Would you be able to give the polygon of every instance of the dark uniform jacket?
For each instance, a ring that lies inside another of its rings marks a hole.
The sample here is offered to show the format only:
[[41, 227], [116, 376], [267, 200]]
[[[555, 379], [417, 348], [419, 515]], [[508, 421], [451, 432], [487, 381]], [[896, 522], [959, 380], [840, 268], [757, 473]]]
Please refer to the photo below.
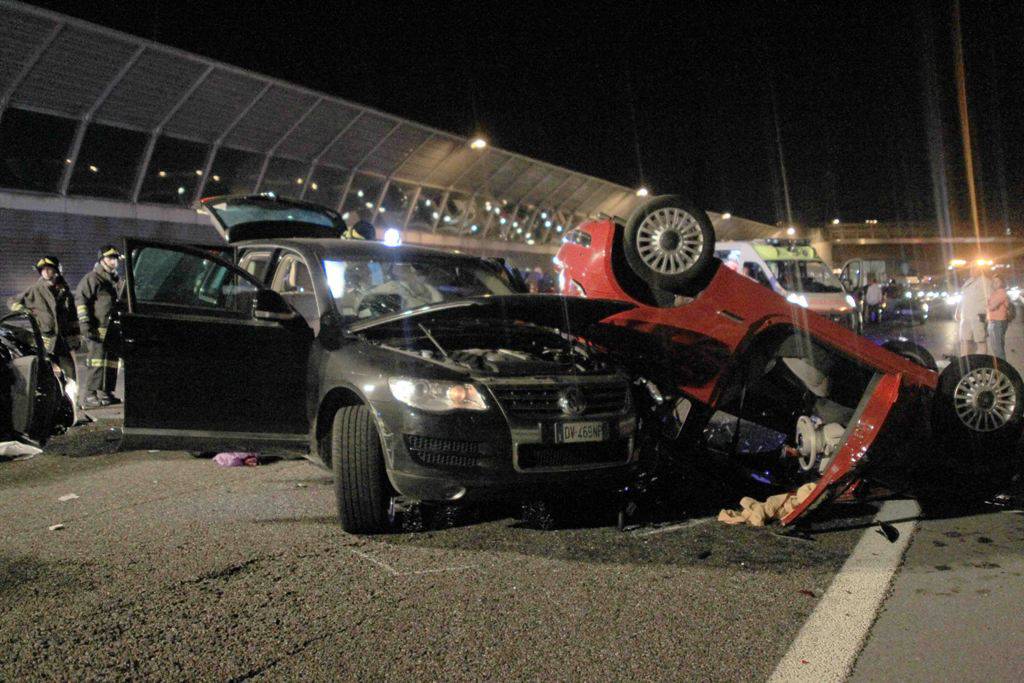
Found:
[[26, 311], [36, 319], [49, 350], [53, 351], [56, 338], [63, 337], [72, 348], [78, 347], [79, 337], [79, 323], [76, 317], [74, 300], [68, 284], [58, 276], [52, 283], [41, 278], [20, 297], [13, 301], [11, 309], [15, 311]]
[[111, 315], [115, 310], [120, 290], [120, 281], [116, 274], [107, 272], [99, 262], [92, 271], [83, 277], [75, 291], [75, 301], [77, 305], [77, 315], [83, 333], [92, 341], [103, 341], [106, 335]]

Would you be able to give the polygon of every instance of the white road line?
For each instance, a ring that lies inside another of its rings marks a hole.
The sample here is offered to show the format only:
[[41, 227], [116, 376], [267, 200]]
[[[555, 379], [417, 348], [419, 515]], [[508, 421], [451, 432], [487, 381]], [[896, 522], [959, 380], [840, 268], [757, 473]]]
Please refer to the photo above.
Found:
[[387, 564], [367, 554], [349, 547], [349, 551], [382, 568], [391, 575], [399, 575], [398, 571]]
[[633, 535], [640, 537], [646, 537], [660, 534], [669, 533], [686, 529], [705, 524], [710, 522], [715, 521], [716, 517], [701, 518], [693, 519], [680, 523], [648, 530], [635, 532]]
[[900, 535], [895, 543], [891, 543], [873, 526], [866, 531], [841, 569], [769, 679], [771, 683], [788, 683], [792, 681], [839, 682], [847, 679], [863, 646], [880, 607], [888, 592], [916, 527], [920, 508], [913, 500], [886, 501], [874, 521], [905, 520], [893, 523]]

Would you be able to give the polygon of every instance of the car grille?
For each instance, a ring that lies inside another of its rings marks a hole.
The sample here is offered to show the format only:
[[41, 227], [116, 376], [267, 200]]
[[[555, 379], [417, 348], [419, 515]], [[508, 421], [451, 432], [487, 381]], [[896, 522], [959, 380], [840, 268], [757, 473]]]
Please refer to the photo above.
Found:
[[629, 439], [622, 439], [614, 442], [553, 445], [543, 444], [523, 444], [518, 447], [518, 465], [520, 469], [568, 468], [607, 464], [626, 463], [629, 458]]
[[477, 442], [455, 440], [415, 435], [405, 435], [405, 443], [410, 454], [413, 459], [423, 465], [456, 467], [475, 467], [482, 452], [481, 443]]
[[492, 390], [497, 400], [509, 415], [528, 419], [566, 417], [559, 404], [560, 393], [569, 387], [574, 386], [579, 387], [585, 406], [583, 412], [572, 417], [619, 413], [629, 408], [629, 387], [623, 380], [582, 383], [576, 385], [519, 385], [491, 386]]

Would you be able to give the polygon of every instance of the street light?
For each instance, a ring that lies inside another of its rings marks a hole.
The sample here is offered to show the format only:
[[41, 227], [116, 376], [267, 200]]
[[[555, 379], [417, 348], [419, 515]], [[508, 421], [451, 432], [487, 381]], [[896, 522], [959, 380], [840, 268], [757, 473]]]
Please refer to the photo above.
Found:
[[838, 225], [840, 224], [840, 220], [839, 218], [835, 218], [832, 220], [832, 224], [834, 225]]
[[470, 145], [471, 149], [477, 150], [481, 150], [486, 148], [488, 144], [486, 140], [482, 137], [478, 136], [471, 141]]
[[793, 226], [791, 226], [787, 228], [786, 233], [788, 236], [794, 236], [796, 233], [796, 228]]
[[648, 196], [649, 192], [647, 188], [645, 187], [640, 187], [636, 192], [636, 196], [643, 198]]
[[724, 220], [728, 220], [732, 218], [732, 216], [730, 212], [726, 212], [722, 214], [721, 218]]

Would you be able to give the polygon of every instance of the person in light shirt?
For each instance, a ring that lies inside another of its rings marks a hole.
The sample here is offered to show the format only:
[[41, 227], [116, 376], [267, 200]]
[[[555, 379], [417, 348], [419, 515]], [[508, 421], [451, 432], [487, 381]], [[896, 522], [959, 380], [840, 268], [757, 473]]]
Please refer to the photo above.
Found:
[[962, 286], [961, 291], [962, 298], [955, 314], [955, 319], [959, 324], [960, 355], [988, 354], [987, 333], [988, 300], [993, 286], [981, 267], [975, 264], [971, 269], [971, 275]]

